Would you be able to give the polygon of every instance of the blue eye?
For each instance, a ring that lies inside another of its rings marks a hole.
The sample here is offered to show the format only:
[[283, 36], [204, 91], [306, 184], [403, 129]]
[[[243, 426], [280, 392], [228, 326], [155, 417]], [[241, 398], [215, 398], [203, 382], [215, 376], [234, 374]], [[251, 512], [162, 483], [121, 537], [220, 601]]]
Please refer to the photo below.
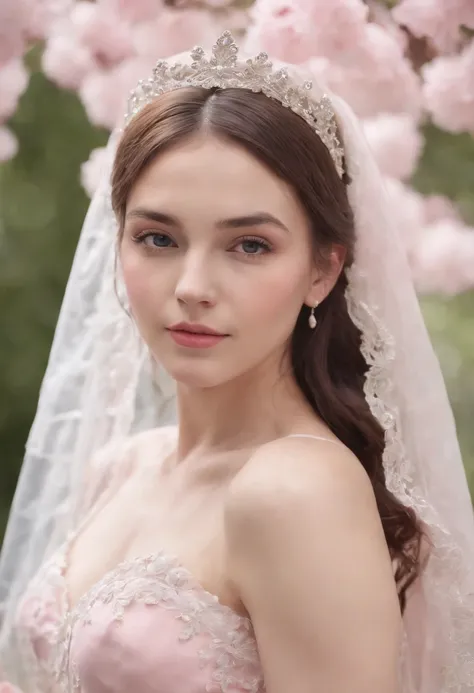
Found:
[[241, 239], [235, 247], [236, 248], [240, 246], [242, 249], [242, 254], [249, 256], [257, 256], [265, 254], [271, 251], [271, 247], [268, 242], [260, 238], [248, 238], [244, 239]]
[[141, 235], [136, 238], [136, 242], [144, 245], [149, 248], [167, 248], [172, 247], [173, 243], [172, 239], [166, 234], [160, 233], [152, 233], [148, 232]]

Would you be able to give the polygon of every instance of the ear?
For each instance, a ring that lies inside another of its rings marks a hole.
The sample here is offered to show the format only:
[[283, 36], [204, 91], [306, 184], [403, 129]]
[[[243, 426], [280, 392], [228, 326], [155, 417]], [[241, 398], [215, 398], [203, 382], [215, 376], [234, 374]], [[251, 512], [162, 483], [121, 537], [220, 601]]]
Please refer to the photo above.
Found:
[[315, 265], [312, 272], [311, 286], [306, 296], [305, 301], [306, 305], [312, 307], [321, 303], [333, 289], [343, 269], [347, 251], [342, 245], [334, 245], [328, 259], [328, 264], [325, 270], [318, 269]]

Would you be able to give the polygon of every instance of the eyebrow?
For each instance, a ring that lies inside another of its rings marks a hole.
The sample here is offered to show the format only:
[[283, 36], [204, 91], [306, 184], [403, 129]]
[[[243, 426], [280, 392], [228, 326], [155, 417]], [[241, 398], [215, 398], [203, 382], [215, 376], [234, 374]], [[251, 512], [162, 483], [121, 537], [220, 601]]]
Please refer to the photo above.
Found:
[[[250, 214], [228, 219], [220, 220], [215, 223], [217, 227], [223, 229], [235, 229], [253, 227], [271, 224], [280, 228], [289, 233], [288, 227], [276, 217], [267, 212], [256, 212]], [[151, 209], [139, 207], [132, 210], [126, 214], [126, 218], [141, 218], [161, 223], [174, 228], [181, 228], [181, 225], [177, 218], [171, 215]]]

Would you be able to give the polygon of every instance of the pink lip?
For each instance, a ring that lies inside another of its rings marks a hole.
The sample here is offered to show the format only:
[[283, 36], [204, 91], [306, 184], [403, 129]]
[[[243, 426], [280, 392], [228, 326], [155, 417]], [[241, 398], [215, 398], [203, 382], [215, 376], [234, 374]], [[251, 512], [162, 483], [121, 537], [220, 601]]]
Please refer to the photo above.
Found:
[[198, 333], [181, 330], [169, 329], [169, 333], [173, 339], [178, 345], [190, 348], [209, 348], [216, 345], [226, 337], [226, 335], [212, 334]]
[[193, 323], [180, 322], [169, 327], [168, 329], [174, 331], [183, 331], [189, 333], [203, 334], [219, 336], [227, 336], [211, 328], [201, 324]]

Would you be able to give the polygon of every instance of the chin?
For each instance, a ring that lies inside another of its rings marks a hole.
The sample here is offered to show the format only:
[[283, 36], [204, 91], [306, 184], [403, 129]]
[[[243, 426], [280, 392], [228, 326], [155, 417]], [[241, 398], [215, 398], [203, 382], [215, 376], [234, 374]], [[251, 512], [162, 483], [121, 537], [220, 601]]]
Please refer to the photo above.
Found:
[[164, 364], [165, 368], [178, 385], [191, 388], [202, 389], [207, 389], [222, 386], [235, 379], [239, 375], [234, 368], [226, 368], [221, 364], [208, 362], [204, 363], [197, 360], [193, 363], [169, 364], [169, 366]]

